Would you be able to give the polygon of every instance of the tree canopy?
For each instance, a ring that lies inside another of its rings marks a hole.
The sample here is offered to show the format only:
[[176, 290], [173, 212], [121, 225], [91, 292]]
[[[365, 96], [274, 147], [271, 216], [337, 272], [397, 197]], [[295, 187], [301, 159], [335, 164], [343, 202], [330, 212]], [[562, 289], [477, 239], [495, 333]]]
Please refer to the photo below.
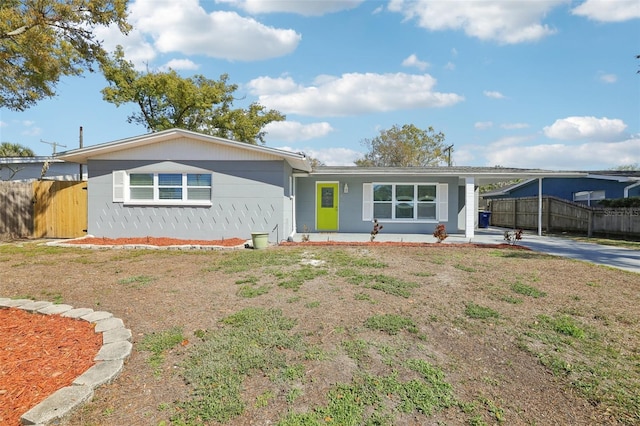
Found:
[[34, 151], [29, 148], [16, 143], [6, 142], [2, 142], [0, 145], [0, 157], [34, 157], [35, 155]]
[[127, 33], [130, 28], [126, 21], [126, 10], [127, 0], [1, 0], [0, 5], [0, 106], [19, 111], [23, 111], [41, 100], [55, 95], [55, 87], [62, 76], [72, 76], [79, 75], [86, 70], [93, 71], [92, 65], [107, 55], [94, 33], [95, 27], [116, 24], [123, 33]]
[[401, 127], [394, 125], [391, 129], [381, 130], [379, 135], [371, 139], [364, 139], [361, 143], [369, 149], [364, 157], [355, 161], [356, 165], [362, 167], [372, 166], [377, 167], [417, 167], [436, 166], [447, 161], [446, 150], [452, 148], [444, 146], [445, 135], [441, 132], [436, 133], [432, 126], [426, 130], [420, 129], [412, 124], [406, 124]]
[[233, 108], [234, 94], [238, 85], [228, 84], [228, 75], [223, 74], [218, 81], [209, 79], [201, 75], [196, 75], [190, 78], [183, 78], [174, 70], [153, 72], [149, 71], [143, 72], [137, 71], [132, 62], [125, 60], [122, 48], [118, 47], [114, 55], [102, 64], [102, 71], [110, 85], [102, 90], [103, 99], [118, 106], [127, 103], [135, 103], [140, 109], [128, 117], [128, 122], [143, 125], [150, 131], [159, 131], [171, 128], [181, 128], [244, 142], [255, 144], [259, 141], [264, 143], [264, 126], [273, 121], [281, 121], [285, 119], [284, 115], [274, 110], [269, 110], [257, 103], [252, 103], [247, 109]]

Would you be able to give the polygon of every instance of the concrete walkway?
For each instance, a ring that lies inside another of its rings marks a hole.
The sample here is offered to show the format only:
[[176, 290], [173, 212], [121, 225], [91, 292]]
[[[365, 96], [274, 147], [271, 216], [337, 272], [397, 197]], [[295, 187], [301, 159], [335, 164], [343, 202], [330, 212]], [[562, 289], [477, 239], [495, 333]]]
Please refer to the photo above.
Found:
[[[535, 251], [613, 267], [633, 272], [640, 273], [640, 250], [636, 250], [578, 241], [567, 238], [543, 236], [539, 236], [532, 231], [525, 231], [523, 238], [518, 244], [531, 249]], [[442, 244], [470, 243], [489, 244], [498, 244], [505, 243], [504, 236], [505, 229], [495, 228], [483, 228], [475, 230], [475, 237], [470, 240], [462, 234], [451, 234]], [[365, 233], [310, 233], [308, 241], [363, 242], [368, 242], [371, 234]], [[435, 243], [436, 239], [430, 234], [386, 234], [382, 232], [375, 237], [375, 242], [400, 242]], [[297, 234], [293, 241], [300, 242], [303, 234]]]

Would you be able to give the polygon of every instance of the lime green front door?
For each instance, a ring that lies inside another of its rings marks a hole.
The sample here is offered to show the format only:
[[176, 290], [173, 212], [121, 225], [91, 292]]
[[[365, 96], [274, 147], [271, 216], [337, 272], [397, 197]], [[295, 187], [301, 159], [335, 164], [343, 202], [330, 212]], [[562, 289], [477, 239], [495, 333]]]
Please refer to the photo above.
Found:
[[320, 231], [338, 231], [338, 182], [334, 183], [317, 183], [316, 189], [317, 193], [316, 198], [316, 214], [317, 220], [316, 229]]

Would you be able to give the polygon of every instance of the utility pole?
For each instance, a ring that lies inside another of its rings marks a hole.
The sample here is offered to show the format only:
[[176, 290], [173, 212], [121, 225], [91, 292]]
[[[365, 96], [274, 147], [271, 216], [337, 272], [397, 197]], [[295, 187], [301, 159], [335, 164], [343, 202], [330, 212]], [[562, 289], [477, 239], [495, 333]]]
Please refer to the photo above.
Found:
[[41, 139], [40, 141], [41, 143], [45, 143], [50, 145], [53, 147], [52, 156], [55, 156], [56, 152], [56, 148], [59, 146], [64, 147], [66, 147], [66, 145], [63, 145], [56, 142], [48, 142]]
[[[79, 148], [82, 149], [83, 147], [83, 128], [84, 127], [80, 126], [79, 131]], [[82, 181], [83, 179], [83, 166], [80, 162], [79, 169], [79, 180]]]
[[451, 157], [451, 152], [454, 145], [452, 144], [444, 149], [445, 152], [447, 152], [447, 159], [448, 167], [450, 167], [452, 166]]

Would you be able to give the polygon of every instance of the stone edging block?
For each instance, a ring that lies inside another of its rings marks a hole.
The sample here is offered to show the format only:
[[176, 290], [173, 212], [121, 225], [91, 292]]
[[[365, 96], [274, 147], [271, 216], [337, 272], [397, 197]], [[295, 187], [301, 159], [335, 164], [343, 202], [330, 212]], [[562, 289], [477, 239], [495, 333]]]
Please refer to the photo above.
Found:
[[125, 360], [130, 356], [133, 346], [131, 342], [132, 334], [130, 329], [126, 329], [122, 320], [105, 311], [95, 311], [89, 308], [74, 308], [70, 305], [61, 304], [57, 305], [46, 301], [35, 301], [28, 299], [18, 299], [0, 298], [0, 309], [13, 307], [40, 314], [49, 315], [59, 315], [89, 322], [95, 325], [94, 329], [96, 333], [102, 333], [103, 344], [94, 359], [97, 363], [73, 381], [72, 385], [59, 389], [23, 415], [20, 420], [22, 425], [39, 425], [56, 424], [58, 420], [65, 416], [81, 404], [88, 401], [93, 397], [94, 389], [101, 385], [111, 382], [116, 379], [123, 369]]

